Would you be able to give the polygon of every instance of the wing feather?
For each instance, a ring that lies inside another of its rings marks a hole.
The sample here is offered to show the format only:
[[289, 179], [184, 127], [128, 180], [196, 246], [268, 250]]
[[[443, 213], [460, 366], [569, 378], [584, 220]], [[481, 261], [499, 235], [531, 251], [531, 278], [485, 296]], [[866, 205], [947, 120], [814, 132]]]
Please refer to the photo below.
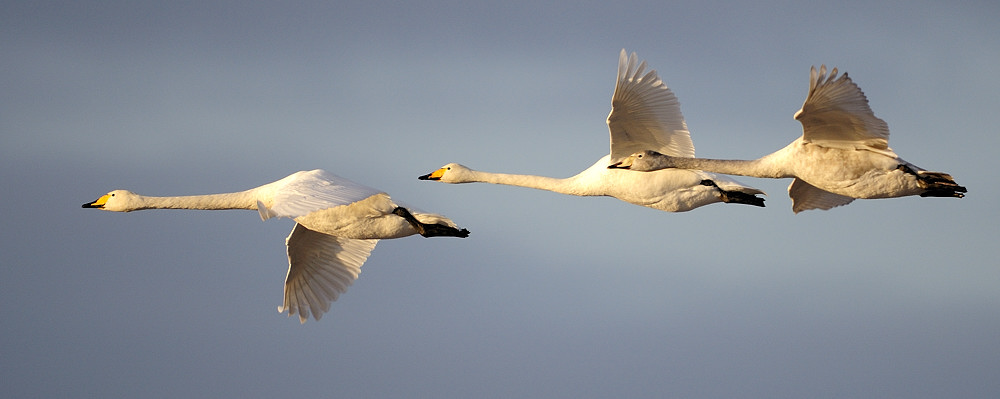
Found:
[[813, 209], [827, 210], [839, 206], [847, 205], [855, 199], [823, 190], [811, 185], [800, 179], [795, 178], [787, 189], [792, 202], [793, 213], [798, 213], [802, 211]]
[[844, 148], [861, 148], [868, 147], [875, 150], [888, 151], [889, 128], [886, 122], [875, 116], [864, 93], [845, 73], [838, 77], [838, 70], [834, 67], [828, 76], [825, 64], [817, 71], [815, 67], [810, 68], [810, 90], [802, 107], [793, 117], [803, 125], [803, 137], [806, 141]]
[[298, 314], [300, 322], [304, 323], [311, 316], [318, 321], [330, 308], [330, 304], [338, 298], [358, 278], [362, 266], [379, 240], [366, 240], [346, 239], [312, 231], [297, 223], [286, 241], [289, 261], [289, 267], [285, 282], [283, 305], [278, 308], [279, 312], [289, 311], [289, 316]]
[[383, 192], [378, 190], [322, 170], [318, 169], [310, 171], [301, 171], [273, 183], [261, 187], [263, 201], [258, 201], [258, 209], [263, 220], [275, 217], [281, 217], [294, 218], [318, 211], [352, 203]]
[[624, 48], [620, 54], [616, 87], [612, 101], [612, 110], [607, 119], [611, 141], [611, 162], [617, 162], [633, 153], [645, 150], [654, 150], [671, 156], [694, 157], [694, 146], [682, 114], [678, 99], [658, 76], [655, 70], [646, 71], [646, 61], [639, 63], [635, 52], [628, 56]]

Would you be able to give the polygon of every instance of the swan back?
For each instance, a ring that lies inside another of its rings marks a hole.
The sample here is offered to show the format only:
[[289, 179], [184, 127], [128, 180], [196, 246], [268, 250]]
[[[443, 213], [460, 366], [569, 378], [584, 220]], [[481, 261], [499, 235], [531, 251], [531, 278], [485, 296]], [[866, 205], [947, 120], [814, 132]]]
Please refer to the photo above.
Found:
[[257, 188], [256, 193], [258, 200], [258, 209], [263, 220], [275, 217], [297, 218], [314, 212], [353, 203], [383, 192], [378, 190], [352, 181], [323, 170], [317, 169], [297, 172], [273, 183]]
[[680, 109], [680, 104], [677, 98], [658, 76], [655, 70], [646, 71], [646, 61], [639, 63], [635, 52], [628, 56], [623, 48], [620, 54], [616, 86], [612, 101], [612, 110], [607, 119], [610, 133], [611, 149], [611, 161], [616, 162], [635, 152], [650, 149], [669, 155], [684, 157], [693, 157], [695, 152], [692, 140]]

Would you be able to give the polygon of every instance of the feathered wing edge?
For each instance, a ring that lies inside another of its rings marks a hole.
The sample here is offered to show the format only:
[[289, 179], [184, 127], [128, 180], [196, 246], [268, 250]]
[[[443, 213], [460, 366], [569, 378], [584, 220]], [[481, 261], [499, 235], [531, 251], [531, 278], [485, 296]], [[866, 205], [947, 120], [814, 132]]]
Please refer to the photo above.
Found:
[[305, 323], [311, 315], [317, 322], [330, 308], [331, 303], [347, 290], [358, 277], [361, 271], [361, 267], [379, 240], [362, 240], [342, 238], [312, 231], [297, 223], [286, 240], [289, 262], [289, 266], [284, 286], [284, 301], [282, 306], [278, 307], [279, 312], [289, 311], [289, 317], [298, 314], [301, 323]]
[[616, 86], [612, 101], [612, 110], [607, 119], [610, 133], [612, 163], [639, 151], [653, 150], [673, 156], [694, 157], [694, 146], [682, 114], [679, 101], [654, 70], [646, 71], [646, 61], [639, 62], [637, 55], [633, 53], [628, 56], [624, 48], [620, 53]]
[[796, 177], [789, 186], [787, 190], [792, 201], [792, 209], [795, 214], [803, 211], [813, 209], [828, 210], [835, 207], [846, 205], [852, 202], [854, 198], [849, 197], [829, 192], [818, 188]]
[[858, 85], [853, 82], [846, 72], [839, 76], [837, 68], [833, 68], [828, 75], [826, 65], [821, 65], [819, 70], [812, 66], [810, 70], [810, 89], [801, 109], [793, 115], [803, 125], [803, 138], [810, 142], [841, 148], [869, 149], [895, 156], [888, 147], [889, 129], [885, 121], [875, 116], [865, 95]]

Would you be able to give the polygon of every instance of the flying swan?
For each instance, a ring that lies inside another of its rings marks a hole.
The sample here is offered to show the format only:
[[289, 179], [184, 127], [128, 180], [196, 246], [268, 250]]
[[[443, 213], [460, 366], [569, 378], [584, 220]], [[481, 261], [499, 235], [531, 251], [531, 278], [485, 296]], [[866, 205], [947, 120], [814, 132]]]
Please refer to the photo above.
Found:
[[887, 123], [874, 115], [863, 92], [845, 73], [838, 78], [836, 67], [828, 74], [824, 64], [817, 73], [815, 67], [811, 68], [809, 93], [802, 107], [793, 117], [802, 123], [803, 135], [784, 148], [756, 160], [724, 160], [678, 157], [653, 149], [638, 152], [608, 167], [629, 169], [637, 171], [658, 171], [670, 168], [696, 169], [727, 174], [767, 178], [794, 178], [788, 189], [794, 213], [812, 209], [827, 209], [848, 204], [855, 199], [889, 198], [916, 195], [924, 197], [964, 197], [967, 188], [958, 185], [947, 173], [926, 171], [900, 158], [888, 146], [889, 131]]
[[263, 221], [275, 217], [292, 218], [296, 223], [286, 241], [289, 266], [284, 287], [284, 301], [278, 312], [288, 311], [289, 317], [298, 313], [301, 324], [311, 316], [318, 321], [331, 305], [358, 277], [360, 269], [379, 239], [388, 239], [420, 234], [425, 237], [443, 236], [466, 237], [470, 234], [467, 229], [458, 229], [452, 221], [440, 215], [410, 211], [395, 204], [386, 193], [318, 169], [297, 172], [278, 181], [241, 192], [205, 195], [165, 197], [142, 196], [125, 190], [115, 190], [82, 207], [122, 212], [150, 209], [189, 209], [212, 210], [245, 209], [258, 211]]
[[659, 171], [648, 174], [624, 170], [611, 170], [606, 166], [640, 150], [653, 148], [660, 152], [680, 157], [694, 157], [694, 147], [682, 115], [678, 100], [653, 69], [646, 72], [646, 62], [639, 63], [634, 52], [628, 57], [624, 49], [620, 52], [616, 87], [612, 101], [612, 110], [607, 119], [611, 142], [611, 152], [577, 175], [567, 178], [555, 178], [539, 176], [482, 172], [454, 163], [450, 163], [418, 179], [454, 183], [480, 182], [525, 187], [578, 196], [611, 196], [630, 203], [670, 212], [683, 212], [716, 202], [740, 203], [764, 207], [764, 199], [755, 195], [763, 192], [726, 177], [700, 171], [677, 169]]

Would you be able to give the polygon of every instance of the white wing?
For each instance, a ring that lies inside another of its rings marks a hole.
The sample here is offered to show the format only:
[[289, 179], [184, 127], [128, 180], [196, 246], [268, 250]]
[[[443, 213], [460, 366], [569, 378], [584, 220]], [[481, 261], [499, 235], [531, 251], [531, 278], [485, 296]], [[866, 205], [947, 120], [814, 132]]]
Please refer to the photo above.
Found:
[[379, 240], [361, 240], [340, 238], [312, 231], [297, 223], [286, 241], [289, 265], [284, 287], [284, 301], [282, 306], [278, 308], [279, 313], [288, 310], [290, 316], [298, 314], [302, 324], [311, 316], [318, 321], [331, 305], [359, 276], [361, 267]]
[[827, 210], [839, 206], [847, 205], [855, 199], [823, 190], [811, 185], [795, 177], [787, 189], [792, 202], [792, 209], [794, 213], [798, 213], [802, 211], [813, 209]]
[[889, 131], [886, 122], [874, 115], [863, 92], [845, 73], [838, 78], [836, 67], [827, 76], [824, 64], [817, 73], [815, 67], [811, 68], [809, 93], [802, 107], [793, 117], [803, 125], [803, 136], [806, 141], [842, 148], [868, 148], [891, 153], [888, 147]]
[[682, 157], [694, 157], [694, 146], [680, 110], [680, 105], [677, 98], [658, 76], [655, 70], [645, 71], [646, 62], [639, 63], [635, 52], [627, 57], [624, 48], [620, 54], [617, 82], [612, 101], [612, 110], [607, 119], [611, 141], [611, 163], [617, 162], [633, 153], [645, 150], [653, 150], [668, 155]]
[[261, 217], [265, 220], [272, 217], [283, 217], [294, 218], [306, 215], [313, 212], [352, 203], [382, 192], [325, 171], [317, 170], [298, 172], [276, 182], [260, 187], [264, 200], [257, 202]]

